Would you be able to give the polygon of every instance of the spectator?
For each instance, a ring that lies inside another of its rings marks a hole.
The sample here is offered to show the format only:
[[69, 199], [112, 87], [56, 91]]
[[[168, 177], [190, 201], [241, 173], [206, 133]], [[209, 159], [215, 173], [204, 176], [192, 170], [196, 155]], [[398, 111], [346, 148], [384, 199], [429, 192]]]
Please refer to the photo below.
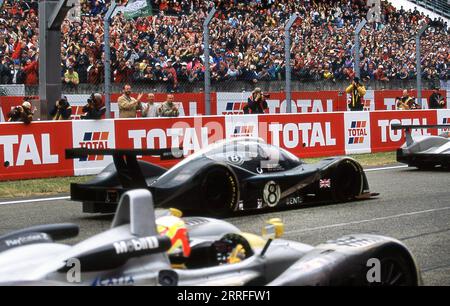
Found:
[[[127, 21], [124, 15], [119, 13], [113, 19], [111, 28], [112, 68], [117, 83], [132, 82], [136, 66], [146, 61], [152, 68], [171, 59], [177, 74], [171, 72], [161, 76], [169, 67], [160, 68], [160, 72], [154, 73], [152, 81], [167, 82], [168, 90], [176, 90], [179, 84], [175, 80], [187, 79], [185, 73], [182, 78], [177, 63], [186, 62], [190, 82], [203, 80], [205, 60], [211, 60], [211, 73], [217, 76], [217, 82], [230, 79], [245, 80], [253, 83], [263, 79], [277, 80], [282, 76], [285, 68], [282, 31], [290, 12], [299, 12], [301, 18], [292, 28], [293, 44], [291, 53], [296, 55], [293, 72], [293, 77], [304, 81], [315, 80], [343, 80], [352, 78], [354, 71], [354, 60], [351, 54], [354, 28], [361, 18], [366, 16], [368, 7], [364, 1], [325, 0], [307, 1], [272, 0], [223, 1], [215, 0], [218, 12], [211, 24], [211, 59], [203, 59], [202, 24], [209, 9], [209, 1], [152, 1], [154, 16], [136, 18], [133, 22]], [[377, 79], [384, 81], [396, 79], [406, 80], [415, 78], [415, 45], [412, 39], [422, 24], [432, 20], [415, 10], [396, 10], [388, 1], [382, 1], [381, 8], [383, 16], [379, 22], [367, 25], [363, 30], [361, 41], [361, 76], [365, 81]], [[80, 0], [82, 15], [80, 21], [65, 20], [61, 28], [63, 45], [61, 50], [64, 66], [73, 65], [79, 76], [79, 82], [98, 83], [97, 73], [88, 71], [89, 63], [102, 62], [103, 38], [102, 18], [109, 5], [110, 0]], [[0, 17], [0, 56], [7, 55], [16, 63], [22, 64], [26, 68], [37, 68], [26, 64], [29, 60], [32, 65], [37, 62], [38, 1], [18, 1], [6, 0]], [[447, 81], [449, 73], [449, 42], [448, 25], [441, 20], [434, 23], [422, 38], [422, 69], [425, 79]], [[37, 84], [37, 70], [35, 69], [25, 83]], [[132, 67], [127, 68], [128, 61]]]
[[444, 98], [439, 92], [439, 87], [435, 87], [433, 92], [429, 99], [429, 108], [432, 109], [440, 109], [445, 108], [445, 102]]
[[408, 90], [403, 90], [403, 92], [402, 96], [396, 99], [396, 103], [397, 109], [402, 110], [420, 109], [421, 107], [416, 103], [415, 99], [408, 94]]
[[266, 100], [266, 96], [261, 92], [263, 91], [259, 88], [255, 88], [248, 100], [247, 104], [243, 107], [244, 114], [263, 114], [268, 107], [267, 101]]
[[364, 107], [364, 95], [366, 94], [366, 90], [364, 86], [360, 81], [359, 77], [355, 77], [352, 82], [346, 89], [346, 93], [350, 94], [351, 96], [351, 100], [348, 106], [351, 111], [362, 111]]
[[56, 101], [55, 105], [51, 112], [50, 111], [50, 116], [55, 120], [67, 120], [71, 119], [72, 111], [72, 109], [66, 97], [64, 97], [57, 101]]
[[131, 86], [127, 84], [123, 87], [123, 95], [119, 97], [118, 101], [119, 109], [119, 114], [120, 118], [136, 118], [136, 116], [137, 110], [141, 109], [141, 101], [140, 101], [143, 95], [144, 94], [140, 94], [137, 99], [131, 97]]
[[83, 110], [84, 115], [81, 116], [81, 119], [90, 120], [97, 120], [101, 119], [106, 112], [106, 108], [104, 104], [103, 105], [102, 95], [98, 93], [96, 93], [91, 95], [87, 102], [87, 104], [83, 107], [82, 112]]
[[159, 113], [158, 111], [160, 117], [178, 117], [179, 115], [179, 111], [177, 106], [175, 105], [174, 100], [174, 95], [170, 94], [167, 96], [167, 100], [163, 103], [159, 109]]
[[153, 118], [154, 117], [158, 117], [159, 113], [159, 109], [157, 105], [154, 104], [155, 99], [155, 95], [151, 93], [149, 95], [148, 93], [148, 98], [149, 102], [147, 103], [143, 103], [142, 106], [142, 116], [145, 117], [149, 117]]
[[65, 84], [70, 86], [71, 87], [76, 87], [79, 83], [79, 76], [77, 72], [75, 71], [73, 66], [69, 66], [67, 71], [65, 72], [64, 77], [64, 82]]

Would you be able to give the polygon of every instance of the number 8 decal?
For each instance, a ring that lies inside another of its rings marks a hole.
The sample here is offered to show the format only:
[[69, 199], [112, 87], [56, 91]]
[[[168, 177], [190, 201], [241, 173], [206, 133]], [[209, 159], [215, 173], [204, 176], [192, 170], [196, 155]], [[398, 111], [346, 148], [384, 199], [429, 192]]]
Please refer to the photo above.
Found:
[[280, 199], [281, 193], [281, 191], [280, 186], [273, 181], [270, 181], [265, 185], [263, 193], [264, 202], [270, 207], [275, 207], [278, 203]]

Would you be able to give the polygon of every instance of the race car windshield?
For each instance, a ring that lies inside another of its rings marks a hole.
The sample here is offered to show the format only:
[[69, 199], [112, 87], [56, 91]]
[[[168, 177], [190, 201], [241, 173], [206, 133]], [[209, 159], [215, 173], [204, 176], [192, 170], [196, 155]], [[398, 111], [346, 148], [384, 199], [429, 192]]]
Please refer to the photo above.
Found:
[[257, 141], [230, 141], [223, 144], [222, 146], [214, 148], [205, 153], [206, 157], [216, 161], [225, 162], [235, 165], [253, 172], [260, 173], [266, 172], [265, 170], [273, 172], [291, 169], [302, 164], [302, 161], [292, 154], [280, 148]]

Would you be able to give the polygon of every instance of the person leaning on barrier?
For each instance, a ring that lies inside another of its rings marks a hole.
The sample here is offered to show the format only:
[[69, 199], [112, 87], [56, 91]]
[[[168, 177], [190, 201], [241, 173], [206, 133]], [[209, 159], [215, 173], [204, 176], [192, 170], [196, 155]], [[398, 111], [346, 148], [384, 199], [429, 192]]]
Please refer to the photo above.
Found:
[[179, 115], [179, 111], [177, 106], [175, 105], [174, 100], [174, 95], [170, 94], [167, 96], [167, 100], [163, 103], [159, 109], [158, 113], [160, 117], [178, 117]]
[[353, 111], [362, 111], [364, 107], [364, 95], [366, 94], [366, 90], [364, 86], [360, 81], [359, 77], [355, 77], [352, 82], [346, 89], [346, 93], [351, 94], [351, 100], [349, 104], [348, 105], [350, 110]]
[[435, 87], [433, 92], [429, 99], [429, 108], [432, 109], [440, 109], [445, 108], [445, 102], [444, 98], [439, 92], [439, 87]]
[[27, 124], [31, 123], [33, 119], [33, 115], [31, 103], [27, 101], [25, 101], [20, 105], [15, 107], [9, 112], [8, 117], [8, 122], [22, 122], [26, 124]]
[[243, 108], [244, 114], [263, 114], [268, 107], [268, 105], [266, 99], [269, 96], [264, 94], [260, 88], [255, 88], [251, 95], [248, 99], [247, 103]]
[[72, 111], [72, 109], [66, 97], [64, 97], [57, 101], [56, 101], [55, 105], [51, 112], [50, 113], [51, 118], [52, 116], [52, 120], [67, 120], [71, 119]]
[[138, 110], [142, 108], [141, 103], [141, 101], [140, 101], [144, 94], [140, 94], [137, 99], [131, 97], [131, 86], [127, 83], [123, 88], [123, 95], [119, 97], [118, 101], [119, 111], [119, 117], [122, 118], [136, 118], [137, 109]]
[[396, 105], [398, 110], [407, 110], [418, 109], [422, 108], [417, 104], [414, 98], [409, 95], [407, 90], [403, 90], [403, 93], [401, 97], [397, 97], [396, 100]]
[[155, 99], [155, 95], [153, 93], [149, 93], [151, 94], [148, 94], [148, 98], [149, 102], [147, 103], [142, 103], [142, 116], [151, 118], [154, 117], [158, 117], [158, 110], [159, 112], [158, 106], [154, 104]]
[[88, 98], [87, 103], [83, 108], [82, 110], [84, 114], [81, 117], [81, 119], [86, 120], [97, 120], [102, 118], [102, 117], [106, 112], [106, 108], [104, 104], [103, 105], [102, 95], [98, 93], [94, 93], [96, 94], [93, 94]]

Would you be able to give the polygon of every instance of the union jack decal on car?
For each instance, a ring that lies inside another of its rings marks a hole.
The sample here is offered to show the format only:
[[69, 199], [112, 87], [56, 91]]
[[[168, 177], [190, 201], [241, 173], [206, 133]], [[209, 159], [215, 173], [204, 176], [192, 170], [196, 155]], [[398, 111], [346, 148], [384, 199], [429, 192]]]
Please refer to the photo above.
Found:
[[331, 188], [331, 179], [322, 179], [319, 181], [319, 185], [321, 189], [327, 188]]

